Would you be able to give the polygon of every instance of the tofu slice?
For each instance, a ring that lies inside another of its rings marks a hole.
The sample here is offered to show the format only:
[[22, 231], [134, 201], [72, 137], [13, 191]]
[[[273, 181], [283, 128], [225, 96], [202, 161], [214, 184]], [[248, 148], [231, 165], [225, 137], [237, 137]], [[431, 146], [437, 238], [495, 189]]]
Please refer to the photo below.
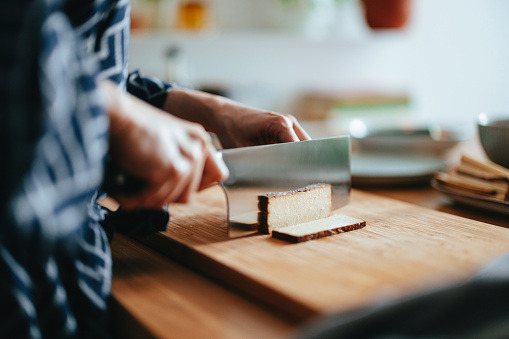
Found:
[[259, 210], [258, 215], [259, 233], [270, 234], [273, 230], [310, 221], [329, 217], [331, 213], [331, 198], [332, 192], [331, 185], [327, 184], [319, 184], [291, 191], [265, 194], [258, 196], [258, 206]]
[[339, 214], [337, 214], [329, 217], [295, 225], [277, 229], [272, 231], [272, 237], [294, 243], [298, 243], [321, 238], [362, 228], [366, 226], [366, 222], [362, 220]]

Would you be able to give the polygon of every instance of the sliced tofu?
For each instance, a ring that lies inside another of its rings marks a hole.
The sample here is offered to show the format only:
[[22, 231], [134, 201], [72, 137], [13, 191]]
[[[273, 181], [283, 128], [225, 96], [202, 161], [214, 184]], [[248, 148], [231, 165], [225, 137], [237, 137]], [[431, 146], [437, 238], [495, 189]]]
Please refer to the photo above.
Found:
[[272, 231], [272, 237], [287, 241], [294, 243], [298, 243], [321, 238], [362, 228], [366, 226], [366, 222], [362, 220], [339, 214], [337, 214], [329, 217], [295, 225], [281, 228]]
[[258, 205], [259, 209], [258, 216], [259, 232], [269, 234], [274, 230], [287, 226], [299, 224], [310, 221], [329, 217], [331, 213], [331, 200], [332, 190], [330, 184], [318, 184], [297, 190], [284, 192], [272, 193], [258, 196]]

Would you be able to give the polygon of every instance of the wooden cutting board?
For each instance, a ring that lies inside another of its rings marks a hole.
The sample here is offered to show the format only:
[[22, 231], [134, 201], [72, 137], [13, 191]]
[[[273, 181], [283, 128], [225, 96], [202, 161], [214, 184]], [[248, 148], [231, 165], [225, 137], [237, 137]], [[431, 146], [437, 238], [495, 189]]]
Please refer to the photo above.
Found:
[[230, 240], [227, 234], [224, 196], [219, 187], [214, 187], [199, 194], [196, 200], [187, 205], [170, 206], [171, 219], [166, 232], [138, 238], [143, 243], [236, 289], [255, 297], [295, 317], [304, 319], [314, 315], [347, 310], [363, 306], [378, 300], [402, 297], [447, 284], [459, 282], [471, 276], [488, 261], [509, 250], [509, 229], [470, 220], [356, 190], [352, 191], [350, 204], [334, 212], [365, 220], [368, 225], [363, 229], [298, 244], [292, 244], [260, 234]]

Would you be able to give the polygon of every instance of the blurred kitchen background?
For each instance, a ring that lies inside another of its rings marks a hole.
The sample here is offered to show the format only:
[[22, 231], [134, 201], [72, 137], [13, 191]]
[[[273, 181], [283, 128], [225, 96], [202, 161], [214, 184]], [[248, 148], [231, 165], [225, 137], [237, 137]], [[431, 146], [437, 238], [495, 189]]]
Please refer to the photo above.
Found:
[[[193, 88], [221, 94], [250, 105], [296, 115], [306, 126], [313, 137], [334, 135], [346, 132], [361, 135], [373, 127], [420, 123], [445, 125], [473, 132], [476, 116], [481, 112], [509, 112], [509, 1], [503, 0], [214, 0], [134, 0], [132, 12], [132, 37], [130, 68]], [[392, 6], [403, 6], [388, 18], [383, 17], [381, 10]], [[368, 18], [366, 7], [384, 5], [374, 11], [383, 18]]]

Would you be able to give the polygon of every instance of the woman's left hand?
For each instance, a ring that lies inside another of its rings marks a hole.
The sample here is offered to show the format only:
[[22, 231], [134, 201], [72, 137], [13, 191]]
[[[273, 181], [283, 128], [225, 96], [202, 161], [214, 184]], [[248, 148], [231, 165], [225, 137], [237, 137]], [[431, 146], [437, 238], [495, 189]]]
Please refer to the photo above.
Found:
[[216, 134], [224, 148], [230, 148], [307, 140], [311, 139], [307, 132], [302, 128], [294, 116], [281, 114], [258, 109], [238, 103], [230, 99], [194, 90], [174, 88], [169, 94], [164, 109], [168, 112], [179, 117], [201, 124], [208, 131]]

